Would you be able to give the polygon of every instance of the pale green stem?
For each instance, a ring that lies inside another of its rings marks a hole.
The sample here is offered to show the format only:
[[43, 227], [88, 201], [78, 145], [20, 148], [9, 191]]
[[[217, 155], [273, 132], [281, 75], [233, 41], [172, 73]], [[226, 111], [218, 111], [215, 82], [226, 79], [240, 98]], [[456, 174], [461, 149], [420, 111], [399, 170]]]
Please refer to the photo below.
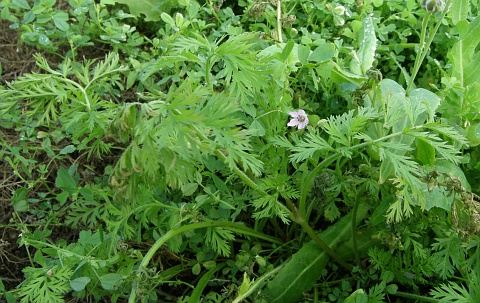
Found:
[[419, 52], [417, 55], [414, 66], [414, 69], [406, 90], [407, 96], [412, 88], [414, 81], [422, 63], [428, 53], [429, 50], [435, 36], [444, 19], [447, 12], [453, 1], [454, 0], [448, 0], [444, 9], [435, 27], [429, 34], [428, 41], [424, 43], [426, 35], [426, 31], [429, 19], [431, 15], [428, 11], [423, 21], [421, 35], [420, 37]]
[[282, 12], [281, 7], [281, 0], [277, 0], [277, 30], [278, 40], [281, 44], [283, 42], [282, 31], [281, 16]]

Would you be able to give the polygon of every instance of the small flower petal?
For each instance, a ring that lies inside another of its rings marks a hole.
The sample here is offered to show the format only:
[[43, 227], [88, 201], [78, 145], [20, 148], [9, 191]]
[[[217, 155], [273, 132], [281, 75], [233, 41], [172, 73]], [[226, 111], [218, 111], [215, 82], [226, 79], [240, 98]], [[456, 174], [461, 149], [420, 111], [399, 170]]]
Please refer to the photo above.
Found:
[[292, 127], [297, 125], [298, 129], [302, 129], [306, 127], [307, 126], [309, 122], [308, 117], [305, 112], [306, 111], [299, 109], [301, 110], [299, 110], [295, 112], [290, 112], [289, 115], [293, 117], [287, 125], [288, 126]]
[[306, 127], [307, 123], [303, 122], [299, 122], [301, 123], [298, 123], [298, 129], [302, 129]]
[[299, 125], [300, 122], [298, 120], [294, 119], [292, 119], [287, 125], [287, 126], [291, 126], [291, 127]]

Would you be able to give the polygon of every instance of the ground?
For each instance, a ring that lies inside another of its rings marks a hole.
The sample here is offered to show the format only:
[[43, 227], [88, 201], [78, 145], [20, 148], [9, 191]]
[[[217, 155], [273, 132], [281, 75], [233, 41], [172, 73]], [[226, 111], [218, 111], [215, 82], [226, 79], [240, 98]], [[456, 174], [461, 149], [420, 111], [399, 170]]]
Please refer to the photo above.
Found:
[[[20, 233], [19, 222], [23, 222], [33, 229], [39, 227], [39, 222], [37, 218], [27, 213], [15, 213], [11, 204], [12, 193], [17, 189], [26, 186], [22, 180], [14, 174], [12, 168], [0, 151], [0, 277], [8, 290], [14, 288], [24, 280], [22, 269], [30, 264], [25, 247], [19, 247], [18, 243], [18, 238]], [[13, 81], [25, 73], [34, 71], [38, 71], [33, 55], [41, 51], [19, 42], [19, 32], [9, 28], [10, 22], [2, 20], [0, 20], [0, 61], [3, 72], [0, 77], [0, 83], [5, 87], [7, 83]], [[19, 133], [15, 129], [3, 127], [1, 117], [0, 120], [0, 134], [2, 141], [6, 142], [11, 146], [18, 146], [19, 139]], [[71, 230], [61, 228], [54, 233], [57, 239], [71, 239], [73, 234]], [[61, 58], [50, 54], [43, 54], [54, 67]], [[43, 163], [43, 159], [36, 159], [39, 163]], [[36, 188], [31, 191], [35, 192]]]

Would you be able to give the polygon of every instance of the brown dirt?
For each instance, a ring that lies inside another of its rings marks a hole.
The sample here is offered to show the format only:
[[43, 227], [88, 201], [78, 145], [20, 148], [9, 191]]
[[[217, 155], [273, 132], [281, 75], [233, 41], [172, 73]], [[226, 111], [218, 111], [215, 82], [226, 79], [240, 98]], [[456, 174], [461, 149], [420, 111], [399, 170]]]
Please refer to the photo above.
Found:
[[[24, 248], [19, 248], [17, 244], [18, 237], [20, 233], [13, 222], [14, 211], [10, 203], [12, 192], [23, 185], [23, 182], [14, 174], [11, 166], [4, 160], [0, 160], [0, 277], [7, 289], [12, 289], [23, 280], [22, 268], [28, 265], [28, 260], [26, 252]], [[1, 84], [5, 85], [7, 81], [12, 81], [16, 79], [24, 73], [35, 69], [35, 61], [33, 57], [34, 50], [18, 43], [18, 32], [9, 29], [9, 22], [0, 19], [0, 28], [1, 32], [0, 41], [0, 60], [3, 71], [0, 77]], [[0, 135], [4, 141], [17, 137], [15, 133], [6, 129], [0, 128]]]
[[[14, 191], [21, 187], [28, 187], [20, 177], [15, 174], [10, 164], [5, 159], [0, 152], [0, 277], [7, 290], [13, 289], [24, 280], [22, 269], [31, 265], [25, 247], [19, 247], [18, 241], [21, 230], [20, 224], [27, 224], [31, 230], [41, 227], [41, 223], [36, 217], [26, 213], [16, 213], [11, 204], [11, 198]], [[6, 87], [8, 83], [14, 81], [25, 73], [40, 71], [35, 63], [34, 54], [41, 53], [49, 62], [52, 66], [56, 66], [61, 59], [51, 54], [45, 54], [34, 48], [19, 42], [19, 32], [9, 28], [9, 21], [0, 20], [0, 62], [3, 70], [0, 76], [0, 84]], [[19, 146], [19, 134], [15, 129], [0, 127], [0, 140], [11, 146]], [[71, 239], [72, 231], [68, 229], [59, 230], [53, 232], [57, 238]], [[38, 164], [49, 160], [38, 158]], [[30, 192], [36, 192], [40, 188], [33, 188]], [[28, 144], [41, 145], [35, 141]], [[30, 250], [31, 256], [35, 252]]]

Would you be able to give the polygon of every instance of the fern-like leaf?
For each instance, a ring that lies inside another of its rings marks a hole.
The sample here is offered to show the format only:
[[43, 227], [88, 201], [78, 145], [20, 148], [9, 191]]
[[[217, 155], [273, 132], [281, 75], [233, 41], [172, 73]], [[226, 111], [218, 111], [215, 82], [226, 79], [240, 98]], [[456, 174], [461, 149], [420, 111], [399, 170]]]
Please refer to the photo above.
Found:
[[437, 238], [436, 240], [437, 242], [432, 245], [432, 248], [437, 251], [433, 255], [434, 260], [435, 258], [436, 270], [443, 279], [447, 279], [452, 277], [456, 269], [459, 269], [462, 262], [465, 258], [463, 249], [460, 240], [457, 236], [453, 235], [445, 238]]
[[235, 237], [232, 231], [219, 227], [208, 227], [205, 235], [206, 243], [211, 246], [213, 250], [223, 256], [228, 257], [230, 254], [230, 246], [228, 241], [234, 241]]
[[70, 269], [66, 267], [54, 266], [52, 269], [27, 267], [23, 270], [27, 278], [20, 288], [19, 293], [21, 303], [43, 303], [47, 302], [52, 303], [63, 303], [65, 302], [62, 296], [64, 294], [71, 290], [69, 283], [73, 273]]

